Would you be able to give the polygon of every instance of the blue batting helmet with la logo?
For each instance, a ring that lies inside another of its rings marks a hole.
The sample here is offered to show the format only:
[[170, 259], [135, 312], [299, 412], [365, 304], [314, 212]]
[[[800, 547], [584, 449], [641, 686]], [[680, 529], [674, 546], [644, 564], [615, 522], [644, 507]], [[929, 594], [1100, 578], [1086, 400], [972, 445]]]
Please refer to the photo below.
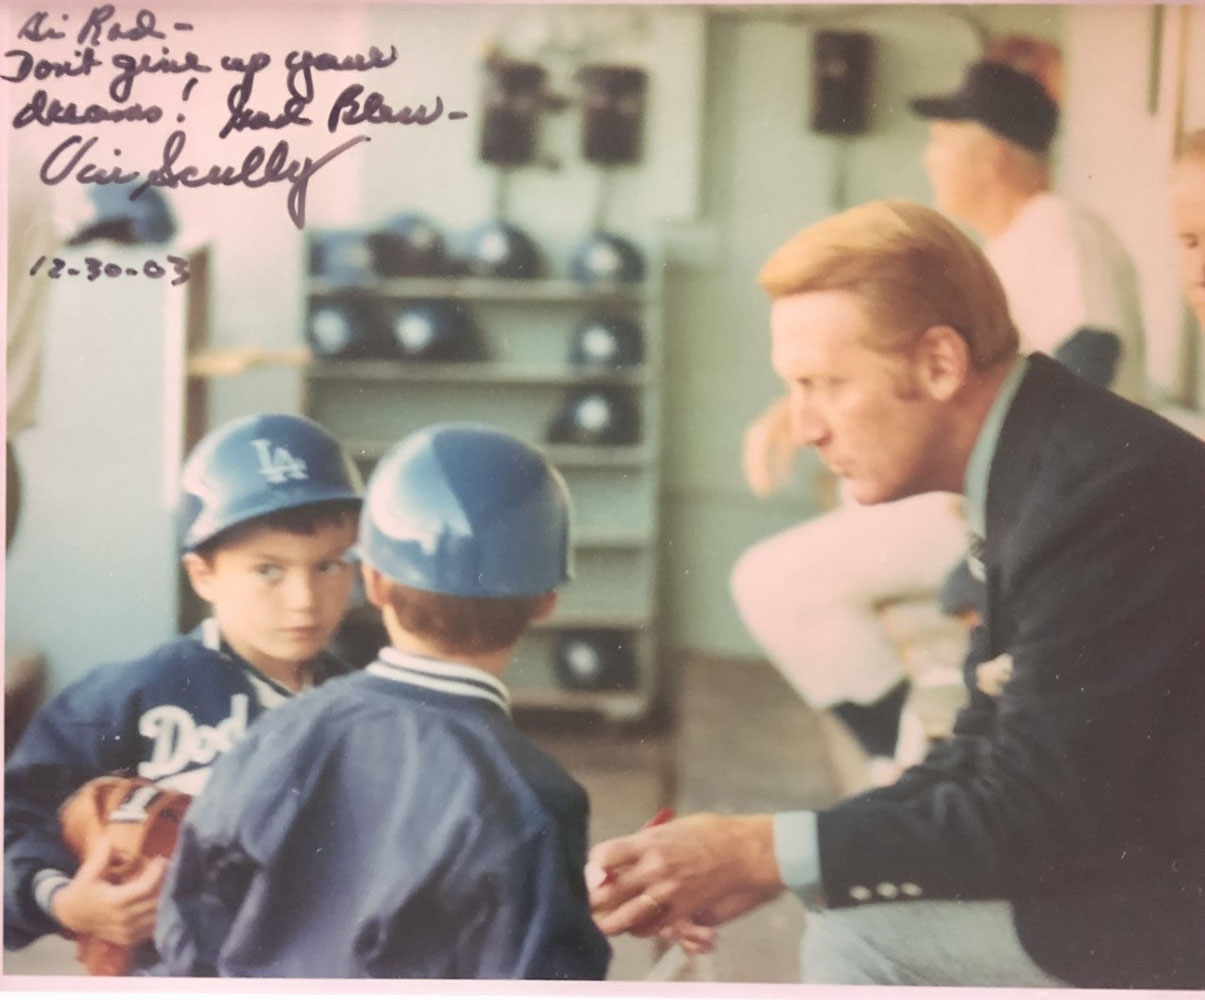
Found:
[[333, 501], [359, 501], [361, 493], [360, 475], [330, 432], [308, 418], [285, 414], [264, 414], [234, 419], [206, 435], [192, 451], [182, 471], [181, 544], [189, 552], [226, 530], [254, 518], [295, 507]]

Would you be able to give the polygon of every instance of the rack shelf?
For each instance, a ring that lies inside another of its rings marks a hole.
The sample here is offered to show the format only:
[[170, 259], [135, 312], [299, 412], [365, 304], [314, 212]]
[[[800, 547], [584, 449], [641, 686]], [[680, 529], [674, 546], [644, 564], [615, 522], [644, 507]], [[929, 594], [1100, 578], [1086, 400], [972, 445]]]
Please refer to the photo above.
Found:
[[308, 369], [308, 378], [315, 379], [360, 381], [435, 382], [454, 384], [537, 385], [571, 385], [587, 380], [592, 384], [638, 386], [646, 380], [648, 373], [644, 366], [616, 370], [589, 368], [575, 368], [564, 365], [480, 362], [442, 363], [379, 359], [316, 360]]
[[567, 280], [508, 280], [477, 278], [403, 278], [399, 279], [379, 279], [369, 282], [341, 283], [312, 279], [309, 288], [309, 297], [325, 297], [348, 294], [390, 299], [450, 299], [485, 302], [516, 302], [534, 305], [569, 304], [583, 305], [624, 303], [639, 304], [650, 300], [654, 293], [644, 285], [587, 286]]

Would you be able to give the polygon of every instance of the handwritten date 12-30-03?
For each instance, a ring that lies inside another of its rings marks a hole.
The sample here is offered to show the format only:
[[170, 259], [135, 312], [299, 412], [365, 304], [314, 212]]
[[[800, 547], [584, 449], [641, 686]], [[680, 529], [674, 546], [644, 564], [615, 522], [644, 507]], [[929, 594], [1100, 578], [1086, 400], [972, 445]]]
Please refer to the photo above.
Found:
[[[84, 257], [82, 270], [57, 257], [50, 258], [51, 266], [45, 272], [45, 276], [52, 279], [84, 275], [91, 282], [103, 276], [112, 278], [123, 276], [143, 276], [154, 279], [164, 278], [168, 273], [168, 269], [153, 258], [148, 260], [139, 268], [113, 263], [106, 263], [94, 257]], [[188, 259], [173, 255], [167, 255], [166, 260], [174, 275], [170, 285], [181, 285], [191, 278]], [[41, 255], [30, 269], [29, 274], [34, 277], [40, 272], [48, 258]]]

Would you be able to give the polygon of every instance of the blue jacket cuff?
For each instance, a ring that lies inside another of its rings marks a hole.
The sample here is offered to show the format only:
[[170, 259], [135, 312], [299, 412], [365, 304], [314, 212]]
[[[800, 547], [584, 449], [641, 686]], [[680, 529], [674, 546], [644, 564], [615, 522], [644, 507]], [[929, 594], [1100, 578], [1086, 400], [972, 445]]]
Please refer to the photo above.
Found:
[[823, 907], [823, 891], [820, 867], [816, 814], [812, 811], [803, 810], [774, 814], [773, 821], [774, 849], [783, 883], [809, 907]]

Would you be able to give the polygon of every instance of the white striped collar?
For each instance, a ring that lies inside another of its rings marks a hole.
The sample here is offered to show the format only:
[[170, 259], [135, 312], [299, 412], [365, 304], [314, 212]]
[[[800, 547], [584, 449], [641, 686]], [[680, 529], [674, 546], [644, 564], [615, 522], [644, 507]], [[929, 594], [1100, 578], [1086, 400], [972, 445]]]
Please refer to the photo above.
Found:
[[216, 652], [222, 652], [222, 640], [219, 626], [215, 617], [209, 617], [200, 622], [200, 635], [203, 647]]
[[505, 714], [510, 715], [510, 696], [507, 688], [498, 678], [476, 667], [402, 651], [390, 646], [381, 649], [377, 660], [366, 667], [366, 672], [388, 679], [411, 684], [450, 694], [484, 699], [497, 705]]

